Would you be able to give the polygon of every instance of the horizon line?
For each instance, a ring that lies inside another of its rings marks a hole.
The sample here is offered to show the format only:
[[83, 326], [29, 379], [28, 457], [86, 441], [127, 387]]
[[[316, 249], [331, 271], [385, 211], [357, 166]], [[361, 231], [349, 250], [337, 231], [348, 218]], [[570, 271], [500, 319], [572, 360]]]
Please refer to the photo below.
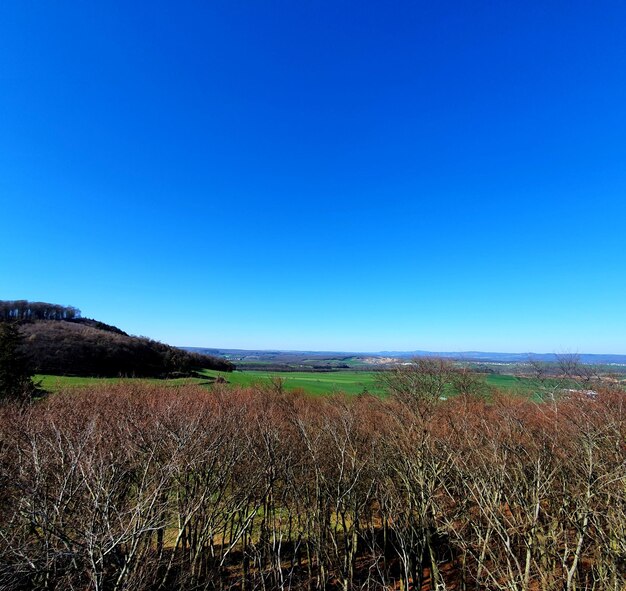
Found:
[[626, 353], [607, 353], [563, 352], [548, 352], [526, 351], [513, 352], [499, 351], [468, 350], [458, 351], [433, 351], [424, 349], [406, 350], [387, 350], [369, 351], [349, 350], [327, 349], [292, 349], [270, 348], [247, 348], [231, 347], [197, 346], [185, 345], [178, 348], [191, 349], [203, 349], [233, 351], [258, 352], [268, 353], [272, 352], [283, 353], [309, 353], [328, 354], [332, 353], [341, 354], [378, 355], [409, 354], [444, 355], [469, 355], [473, 354], [488, 355], [500, 355], [525, 356], [539, 355], [544, 356], [548, 355], [561, 356], [603, 356], [626, 357]]

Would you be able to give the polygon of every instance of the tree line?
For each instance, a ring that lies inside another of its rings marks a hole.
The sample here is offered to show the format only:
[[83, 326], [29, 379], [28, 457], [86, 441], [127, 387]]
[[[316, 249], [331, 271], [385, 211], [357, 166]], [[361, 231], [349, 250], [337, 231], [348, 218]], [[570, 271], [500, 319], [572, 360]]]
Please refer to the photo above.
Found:
[[64, 306], [41, 302], [30, 302], [26, 300], [15, 300], [13, 301], [0, 301], [0, 321], [13, 321], [50, 320], [72, 320], [81, 316], [80, 310], [71, 306]]
[[[391, 396], [384, 400], [371, 396], [315, 398], [284, 392], [278, 380], [268, 387], [233, 389], [217, 385], [210, 391], [195, 387], [176, 389], [145, 385], [115, 386], [57, 395], [34, 405], [5, 404], [0, 409], [0, 588], [20, 589], [143, 590], [395, 589], [545, 591], [622, 590], [626, 582], [626, 397], [619, 389], [597, 389], [597, 397], [570, 395], [545, 405], [495, 393], [489, 402], [474, 387], [473, 376], [451, 373], [447, 364], [434, 360], [407, 378], [404, 374], [388, 375]], [[442, 401], [441, 388], [457, 379], [457, 396]]]

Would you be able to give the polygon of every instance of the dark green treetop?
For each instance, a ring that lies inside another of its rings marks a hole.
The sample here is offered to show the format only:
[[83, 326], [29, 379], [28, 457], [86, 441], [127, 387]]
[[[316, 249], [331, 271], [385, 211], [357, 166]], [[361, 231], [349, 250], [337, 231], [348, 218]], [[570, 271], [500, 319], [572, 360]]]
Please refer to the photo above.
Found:
[[22, 337], [16, 324], [12, 322], [0, 322], [0, 400], [30, 400], [37, 391], [37, 388], [33, 381], [29, 366], [28, 360], [22, 352], [20, 348]]

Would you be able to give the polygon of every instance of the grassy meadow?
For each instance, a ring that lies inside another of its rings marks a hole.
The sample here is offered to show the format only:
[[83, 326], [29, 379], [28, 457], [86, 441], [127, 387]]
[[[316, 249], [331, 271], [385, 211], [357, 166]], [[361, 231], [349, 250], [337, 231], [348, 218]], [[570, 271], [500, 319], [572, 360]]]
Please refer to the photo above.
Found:
[[34, 381], [40, 385], [44, 390], [51, 392], [56, 392], [68, 388], [85, 388], [93, 386], [128, 384], [137, 383], [145, 384], [145, 383], [169, 386], [179, 386], [208, 383], [207, 379], [197, 378], [183, 378], [169, 379], [147, 378], [122, 378], [100, 377], [68, 376], [63, 376], [39, 374], [34, 376]]
[[[55, 392], [70, 387], [87, 387], [95, 385], [133, 383], [151, 383], [175, 387], [192, 384], [209, 386], [219, 377], [234, 386], [247, 386], [267, 384], [279, 377], [285, 390], [301, 390], [311, 395], [318, 396], [330, 395], [341, 392], [350, 395], [356, 395], [365, 392], [376, 395], [384, 396], [384, 392], [378, 383], [377, 372], [369, 371], [303, 372], [234, 371], [230, 373], [211, 370], [203, 370], [201, 377], [169, 379], [129, 378], [107, 378], [41, 375], [36, 376], [36, 380], [41, 381], [41, 385], [46, 391]], [[489, 374], [485, 379], [488, 385], [499, 389], [529, 393], [537, 389], [534, 380], [510, 375]]]

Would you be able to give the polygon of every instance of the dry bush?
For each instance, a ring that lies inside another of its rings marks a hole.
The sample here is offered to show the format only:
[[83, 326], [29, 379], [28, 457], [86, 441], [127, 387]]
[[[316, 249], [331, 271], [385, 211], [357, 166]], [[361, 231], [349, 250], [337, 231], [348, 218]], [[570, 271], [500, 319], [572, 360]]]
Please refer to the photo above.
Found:
[[120, 385], [62, 393], [30, 406], [8, 404], [0, 407], [0, 589], [180, 590], [185, 589], [393, 589], [622, 590], [626, 582], [626, 398], [618, 389], [598, 391], [597, 398], [571, 397], [549, 405], [496, 395], [488, 404], [462, 375], [465, 393], [443, 402], [438, 394], [414, 399], [404, 390], [384, 401], [370, 396], [314, 399], [276, 387], [243, 389]]

